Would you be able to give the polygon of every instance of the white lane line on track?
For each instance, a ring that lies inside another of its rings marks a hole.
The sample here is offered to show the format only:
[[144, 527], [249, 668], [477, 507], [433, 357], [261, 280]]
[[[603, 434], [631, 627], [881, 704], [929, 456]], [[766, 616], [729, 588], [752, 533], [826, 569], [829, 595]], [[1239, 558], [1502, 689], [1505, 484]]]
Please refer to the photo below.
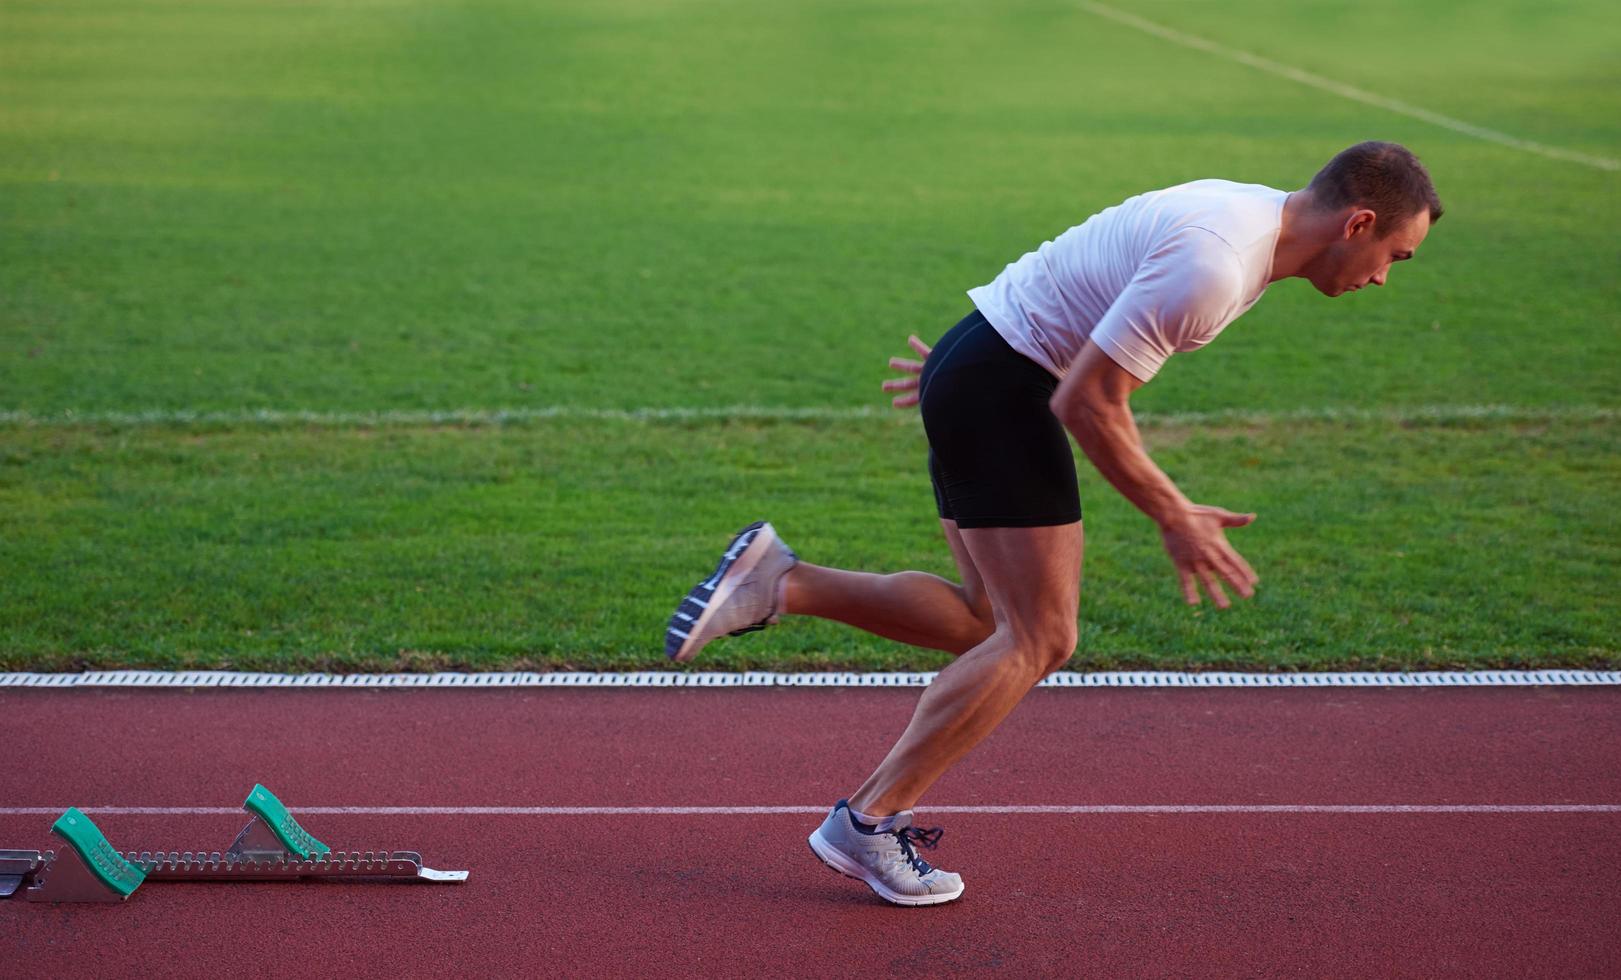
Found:
[[1202, 51], [1351, 100], [1404, 115], [1459, 133], [1552, 159], [1576, 163], [1606, 171], [1621, 171], [1621, 161], [1535, 142], [1476, 125], [1358, 88], [1194, 35], [1175, 30], [1126, 12], [1089, 0], [1077, 0], [1078, 6], [1086, 11], [1182, 46]]
[[[1621, 813], [1621, 804], [1257, 804], [927, 806], [919, 809], [927, 814], [1043, 814], [1066, 815], [1103, 814], [1255, 814], [1282, 813], [1391, 814]], [[828, 806], [739, 806], [313, 806], [289, 807], [290, 812], [303, 815], [434, 816], [522, 816], [725, 815], [826, 814]], [[187, 807], [93, 805], [77, 807], [87, 814], [122, 815], [241, 815], [241, 807]], [[64, 807], [0, 807], [0, 816], [32, 815], [58, 816], [68, 808]]]
[[[405, 674], [283, 674], [222, 671], [144, 671], [135, 670], [74, 673], [0, 673], [0, 687], [45, 690], [72, 688], [211, 688], [292, 690], [297, 689], [401, 688], [406, 689], [609, 688], [924, 687], [935, 679], [935, 672], [825, 672], [819, 673], [639, 671], [635, 672], [516, 672]], [[1090, 673], [1062, 671], [1043, 680], [1038, 687], [1073, 689], [1106, 687], [1151, 688], [1498, 687], [1621, 685], [1621, 671], [1551, 669], [1532, 671], [1499, 670], [1473, 671], [1275, 673], [1139, 671]]]
[[[218, 411], [169, 410], [32, 412], [0, 409], [0, 424], [39, 427], [66, 427], [96, 425], [171, 427], [256, 425], [269, 427], [299, 425], [327, 427], [402, 427], [432, 425], [507, 425], [559, 420], [570, 421], [591, 420], [625, 422], [688, 421], [853, 421], [879, 419], [916, 420], [917, 414], [896, 411], [888, 406], [804, 406], [735, 405], [705, 408], [683, 407], [600, 408], [564, 405], [527, 408], [495, 409], [466, 408], [437, 411], [321, 411], [290, 409]], [[1481, 405], [1424, 405], [1395, 409], [1315, 408], [1268, 411], [1229, 410], [1173, 413], [1144, 412], [1134, 416], [1140, 426], [1173, 426], [1206, 424], [1251, 425], [1296, 422], [1386, 422], [1396, 424], [1443, 424], [1481, 422], [1613, 421], [1621, 417], [1621, 408], [1599, 406], [1525, 406], [1485, 404]]]

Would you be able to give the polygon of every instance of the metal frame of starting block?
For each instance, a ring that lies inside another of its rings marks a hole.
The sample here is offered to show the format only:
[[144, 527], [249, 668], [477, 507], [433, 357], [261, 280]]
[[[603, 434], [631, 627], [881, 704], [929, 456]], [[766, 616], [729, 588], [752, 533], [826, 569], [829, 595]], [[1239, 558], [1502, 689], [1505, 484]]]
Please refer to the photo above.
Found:
[[59, 851], [0, 850], [0, 898], [13, 897], [26, 901], [76, 903], [125, 901], [144, 881], [252, 881], [315, 878], [399, 878], [436, 883], [462, 883], [468, 879], [468, 871], [440, 871], [424, 866], [420, 854], [413, 851], [334, 851], [306, 831], [268, 789], [256, 783], [243, 805], [252, 817], [225, 852], [117, 852], [85, 813], [70, 807], [51, 829], [68, 846]]

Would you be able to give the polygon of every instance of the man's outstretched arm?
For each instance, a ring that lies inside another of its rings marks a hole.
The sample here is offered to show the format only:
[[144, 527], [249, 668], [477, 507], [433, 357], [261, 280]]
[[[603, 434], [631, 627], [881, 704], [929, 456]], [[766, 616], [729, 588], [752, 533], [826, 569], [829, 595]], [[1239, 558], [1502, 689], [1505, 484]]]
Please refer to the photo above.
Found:
[[1258, 578], [1248, 564], [1226, 541], [1224, 528], [1248, 525], [1255, 517], [1191, 502], [1147, 455], [1129, 406], [1129, 397], [1142, 383], [1091, 342], [1084, 345], [1050, 402], [1053, 413], [1072, 434], [1094, 466], [1123, 495], [1159, 525], [1166, 548], [1178, 572], [1185, 600], [1198, 605], [1200, 581], [1218, 607], [1225, 608], [1231, 604], [1218, 579], [1224, 580], [1245, 598], [1252, 596]]

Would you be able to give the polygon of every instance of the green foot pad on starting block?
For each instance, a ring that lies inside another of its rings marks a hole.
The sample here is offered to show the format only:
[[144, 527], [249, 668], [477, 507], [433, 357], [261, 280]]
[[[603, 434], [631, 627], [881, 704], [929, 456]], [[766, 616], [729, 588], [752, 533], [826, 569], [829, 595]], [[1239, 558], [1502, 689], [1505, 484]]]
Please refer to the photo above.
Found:
[[289, 853], [301, 860], [309, 861], [330, 853], [332, 849], [315, 838], [304, 829], [273, 794], [261, 784], [255, 784], [244, 803], [244, 808], [263, 821]]
[[146, 879], [143, 871], [125, 859], [110, 843], [89, 817], [76, 808], [69, 808], [53, 825], [52, 832], [70, 845], [87, 870], [101, 883], [116, 894], [117, 899], [127, 898]]

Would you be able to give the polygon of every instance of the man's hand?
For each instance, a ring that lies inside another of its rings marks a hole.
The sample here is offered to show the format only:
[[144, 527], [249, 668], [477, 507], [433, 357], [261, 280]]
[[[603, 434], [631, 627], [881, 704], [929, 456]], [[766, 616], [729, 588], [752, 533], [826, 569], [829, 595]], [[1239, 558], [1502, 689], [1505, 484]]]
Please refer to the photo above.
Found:
[[[889, 359], [889, 368], [911, 374], [914, 377], [891, 379], [883, 382], [882, 389], [886, 391], [903, 391], [912, 393], [895, 396], [892, 400], [893, 407], [900, 408], [914, 406], [919, 402], [919, 396], [916, 392], [919, 386], [919, 378], [925, 362], [896, 357]], [[910, 345], [925, 361], [931, 352], [931, 348], [914, 335], [907, 338]]]
[[1228, 608], [1231, 604], [1217, 577], [1224, 580], [1244, 598], [1252, 597], [1258, 578], [1249, 565], [1226, 541], [1224, 529], [1246, 526], [1254, 521], [1256, 514], [1239, 514], [1214, 506], [1192, 505], [1173, 521], [1162, 526], [1161, 531], [1166, 549], [1176, 567], [1185, 599], [1189, 605], [1198, 605], [1201, 601], [1197, 583], [1202, 582], [1210, 597], [1219, 608]]

